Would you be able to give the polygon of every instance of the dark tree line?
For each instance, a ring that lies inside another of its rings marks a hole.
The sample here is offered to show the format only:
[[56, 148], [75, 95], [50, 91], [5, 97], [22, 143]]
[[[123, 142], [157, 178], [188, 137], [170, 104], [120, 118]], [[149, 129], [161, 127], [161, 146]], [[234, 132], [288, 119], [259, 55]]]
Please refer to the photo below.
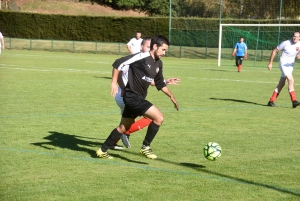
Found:
[[[281, 18], [299, 19], [300, 15], [300, 4], [299, 0], [172, 0], [172, 16], [177, 17], [206, 17], [208, 18], [220, 16], [220, 4], [222, 1], [222, 18], [232, 18], [245, 19], [249, 18], [254, 19], [278, 19], [280, 15], [280, 9], [282, 5], [281, 14]], [[170, 0], [90, 0], [94, 3], [111, 7], [118, 10], [135, 10], [145, 12], [150, 16], [169, 16], [169, 10]]]

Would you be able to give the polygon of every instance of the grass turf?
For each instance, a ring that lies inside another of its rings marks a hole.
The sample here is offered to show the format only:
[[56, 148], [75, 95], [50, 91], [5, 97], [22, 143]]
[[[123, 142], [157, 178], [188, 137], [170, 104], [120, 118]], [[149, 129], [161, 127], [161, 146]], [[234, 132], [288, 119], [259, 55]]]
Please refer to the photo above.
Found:
[[[1, 163], [0, 172], [0, 200], [164, 200], [300, 200], [299, 131], [298, 120], [300, 107], [293, 110], [286, 86], [279, 96], [274, 109], [265, 106], [277, 83], [280, 73], [276, 65], [272, 71], [267, 70], [267, 63], [257, 62], [255, 68], [252, 61], [244, 61], [242, 72], [238, 74], [233, 60], [224, 60], [221, 67], [217, 67], [217, 60], [201, 59], [181, 59], [169, 57], [163, 58], [165, 77], [178, 77], [182, 79], [179, 86], [169, 86], [180, 106], [180, 111], [174, 110], [171, 100], [151, 86], [147, 99], [154, 103], [164, 114], [165, 120], [151, 147], [158, 156], [157, 160], [148, 159], [138, 154], [146, 129], [133, 134], [130, 139], [132, 148], [121, 151], [109, 151], [115, 159], [110, 161], [97, 158], [95, 152], [101, 145], [114, 127], [118, 125], [121, 113], [110, 95], [111, 64], [119, 57], [115, 55], [105, 55], [11, 50], [3, 52], [0, 61], [0, 104], [1, 135], [0, 142]], [[206, 160], [203, 156], [203, 147], [209, 140], [220, 143], [223, 152], [221, 158], [214, 162]], [[300, 77], [299, 64], [296, 64], [294, 72], [296, 93], [300, 89], [298, 82]]]

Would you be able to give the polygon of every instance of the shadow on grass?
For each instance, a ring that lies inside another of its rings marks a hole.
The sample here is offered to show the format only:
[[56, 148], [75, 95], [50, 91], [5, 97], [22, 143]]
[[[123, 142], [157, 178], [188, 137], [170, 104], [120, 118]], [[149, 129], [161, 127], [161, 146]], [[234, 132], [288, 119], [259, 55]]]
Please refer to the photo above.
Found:
[[235, 177], [228, 175], [223, 174], [218, 172], [211, 171], [205, 168], [207, 167], [199, 164], [189, 163], [179, 163], [163, 159], [156, 159], [163, 162], [164, 162], [186, 167], [191, 168], [195, 170], [209, 174], [218, 176], [223, 178], [229, 181], [243, 184], [247, 185], [251, 185], [256, 186], [267, 188], [273, 190], [279, 191], [280, 192], [289, 194], [293, 195], [298, 196], [300, 197], [300, 192], [296, 191], [297, 190], [286, 189], [270, 185], [247, 180], [245, 179]]
[[232, 70], [216, 69], [207, 69], [209, 68], [205, 69], [205, 70], [214, 71], [229, 72], [232, 72]]
[[[70, 150], [86, 152], [92, 156], [93, 158], [97, 157], [95, 152], [96, 148], [101, 147], [102, 143], [97, 142], [98, 138], [92, 138], [74, 135], [62, 133], [54, 131], [49, 131], [49, 135], [43, 138], [44, 139], [49, 141], [43, 142], [30, 143], [33, 145], [42, 147], [49, 150], [54, 150], [55, 148], [53, 147], [57, 147], [65, 149], [70, 149]], [[89, 149], [82, 146], [86, 146], [95, 147], [95, 149]]]
[[[49, 135], [43, 138], [44, 139], [49, 141], [45, 142], [41, 142], [31, 143], [33, 145], [42, 147], [49, 150], [54, 150], [55, 148], [54, 147], [62, 148], [63, 149], [67, 149], [75, 151], [79, 151], [88, 153], [92, 158], [98, 158], [95, 151], [101, 147], [103, 143], [97, 142], [98, 138], [92, 138], [75, 135], [67, 134], [54, 131], [49, 131]], [[117, 154], [112, 154], [110, 153], [111, 156], [125, 160], [129, 162], [131, 162], [141, 164], [148, 164], [148, 163], [137, 161], [131, 160], [127, 158], [121, 156]], [[94, 149], [85, 148], [84, 146], [90, 147], [94, 147]], [[119, 150], [114, 150], [117, 151]]]
[[95, 78], [110, 79], [111, 81], [112, 78], [111, 77], [103, 76], [104, 77], [98, 76], [92, 76]]
[[235, 99], [230, 99], [216, 98], [209, 98], [212, 100], [216, 100], [229, 101], [243, 103], [252, 104], [256, 105], [267, 106], [266, 104], [261, 104], [254, 102], [247, 101], [243, 100]]
[[[97, 158], [95, 151], [103, 144], [98, 142], [97, 143], [98, 138], [92, 138], [75, 135], [67, 134], [54, 131], [49, 131], [49, 135], [43, 138], [44, 139], [49, 141], [45, 142], [41, 142], [31, 143], [33, 145], [42, 147], [49, 150], [54, 150], [53, 146], [54, 147], [73, 150], [74, 151], [80, 151], [87, 152], [92, 158]], [[155, 159], [164, 163], [174, 164], [174, 165], [187, 167], [205, 173], [218, 176], [223, 178], [228, 179], [228, 181], [244, 184], [262, 187], [293, 195], [300, 197], [300, 192], [294, 190], [286, 189], [266, 184], [264, 184], [228, 175], [223, 174], [218, 172], [211, 171], [206, 169], [206, 167], [200, 164], [188, 163], [181, 163], [175, 162], [160, 158]], [[125, 157], [123, 157], [118, 154], [113, 154], [109, 153], [114, 157], [119, 158], [126, 161], [139, 164], [149, 164], [145, 162], [131, 160]], [[95, 147], [95, 149], [90, 149], [81, 146]]]

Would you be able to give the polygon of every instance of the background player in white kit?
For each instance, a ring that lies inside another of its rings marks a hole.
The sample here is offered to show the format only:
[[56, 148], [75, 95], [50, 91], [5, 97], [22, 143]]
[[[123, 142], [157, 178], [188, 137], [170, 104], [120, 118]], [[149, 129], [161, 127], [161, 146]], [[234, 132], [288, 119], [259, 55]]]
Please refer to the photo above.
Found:
[[0, 58], [1, 56], [1, 50], [3, 49], [4, 50], [5, 49], [4, 42], [4, 38], [1, 32], [0, 33], [0, 41], [1, 39], [0, 46]]
[[[142, 129], [150, 124], [152, 120], [146, 117], [141, 118], [131, 125], [130, 129], [124, 134], [122, 134], [121, 139], [122, 137], [122, 141], [126, 148], [130, 148], [131, 146], [129, 141], [129, 137], [131, 133], [135, 132]], [[128, 74], [127, 72], [123, 72], [119, 74], [118, 82], [119, 86], [118, 88], [118, 92], [115, 97], [115, 100], [117, 104], [120, 108], [121, 109], [121, 113], [122, 115], [125, 106], [122, 95], [122, 89], [124, 88], [128, 81]], [[144, 38], [141, 44], [141, 51], [139, 52], [146, 52], [150, 51], [150, 49], [151, 37], [147, 37], [145, 38]], [[171, 85], [178, 85], [178, 82], [180, 82], [180, 78], [170, 78], [166, 80], [166, 84]], [[117, 141], [114, 145], [109, 147], [111, 149], [123, 149], [123, 147], [117, 145], [118, 139]], [[151, 83], [152, 86], [155, 86], [155, 82]]]
[[131, 39], [127, 44], [127, 49], [129, 50], [130, 54], [134, 54], [140, 52], [141, 50], [141, 44], [143, 40], [141, 37], [141, 32], [139, 31], [136, 32], [136, 37]]
[[280, 70], [282, 73], [277, 86], [274, 91], [267, 105], [273, 107], [275, 106], [274, 102], [278, 96], [283, 87], [284, 87], [286, 80], [288, 81], [288, 89], [292, 103], [292, 107], [295, 108], [300, 104], [296, 99], [296, 95], [294, 87], [294, 79], [292, 74], [295, 62], [295, 58], [300, 59], [300, 34], [298, 30], [296, 33], [295, 31], [292, 38], [293, 39], [284, 41], [278, 46], [274, 49], [270, 57], [270, 60], [268, 65], [268, 69], [271, 70], [272, 68], [272, 63], [275, 56], [278, 51], [282, 51], [280, 58], [279, 66]]

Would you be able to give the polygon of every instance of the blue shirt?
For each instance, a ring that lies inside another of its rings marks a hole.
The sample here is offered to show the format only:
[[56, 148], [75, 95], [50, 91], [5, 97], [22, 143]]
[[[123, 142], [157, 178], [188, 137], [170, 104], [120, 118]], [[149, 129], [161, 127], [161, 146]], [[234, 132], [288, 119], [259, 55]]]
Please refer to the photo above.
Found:
[[247, 50], [247, 45], [243, 42], [239, 42], [235, 45], [235, 49], [237, 49], [236, 54], [236, 56], [245, 56], [245, 50]]

